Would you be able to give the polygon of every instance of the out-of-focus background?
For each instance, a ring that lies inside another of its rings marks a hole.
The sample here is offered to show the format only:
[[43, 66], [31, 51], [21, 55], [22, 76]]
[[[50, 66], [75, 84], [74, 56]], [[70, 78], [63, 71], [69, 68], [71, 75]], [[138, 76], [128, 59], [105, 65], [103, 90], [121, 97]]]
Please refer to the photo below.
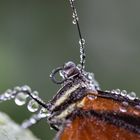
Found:
[[[49, 75], [53, 69], [70, 60], [79, 63], [79, 54], [78, 35], [76, 26], [72, 25], [71, 11], [68, 0], [26, 0], [22, 1], [16, 0], [2, 0], [0, 3], [0, 91], [1, 93], [8, 89], [18, 85], [22, 85], [26, 84], [39, 91], [40, 97], [47, 101], [55, 94], [59, 87], [51, 82]], [[140, 42], [140, 0], [87, 0], [81, 1], [76, 0], [76, 4], [80, 20], [81, 29], [85, 39], [86, 39], [86, 53], [87, 57], [86, 62], [86, 67], [87, 71], [94, 72], [97, 80], [98, 80], [103, 90], [108, 89], [117, 89], [115, 88], [125, 89], [128, 91], [135, 91], [139, 97], [140, 95]], [[18, 124], [31, 115], [25, 106], [23, 107], [17, 107], [13, 100], [0, 104], [0, 110], [9, 114]], [[43, 140], [50, 140], [54, 137], [55, 133], [54, 131], [50, 129], [46, 121], [42, 121], [31, 128], [31, 129], [35, 135]]]

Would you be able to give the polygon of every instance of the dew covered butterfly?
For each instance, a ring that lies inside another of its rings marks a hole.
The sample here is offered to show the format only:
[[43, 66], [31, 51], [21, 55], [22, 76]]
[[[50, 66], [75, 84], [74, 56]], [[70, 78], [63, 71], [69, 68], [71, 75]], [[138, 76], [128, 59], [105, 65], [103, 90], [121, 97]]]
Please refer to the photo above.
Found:
[[[85, 40], [82, 36], [80, 28], [78, 15], [74, 4], [75, 0], [69, 0], [72, 11], [73, 24], [77, 26], [79, 36], [80, 54], [80, 64], [76, 65], [74, 62], [70, 61], [59, 67], [53, 70], [50, 76], [51, 80], [56, 84], [61, 85], [61, 87], [50, 101], [47, 102], [47, 103], [40, 98], [37, 91], [32, 91], [29, 86], [16, 87], [12, 90], [8, 90], [0, 95], [0, 100], [1, 102], [14, 99], [15, 103], [20, 106], [24, 105], [28, 102], [27, 108], [31, 112], [38, 112], [30, 118], [22, 123], [21, 126], [24, 129], [29, 127], [41, 120], [46, 118], [48, 123], [56, 132], [55, 140], [140, 140], [140, 100], [134, 92], [127, 93], [127, 91], [118, 89], [114, 90], [106, 91], [102, 91], [99, 86], [98, 82], [94, 79], [94, 74], [89, 72], [85, 71]], [[58, 73], [61, 77], [61, 81], [57, 80], [56, 76]]]

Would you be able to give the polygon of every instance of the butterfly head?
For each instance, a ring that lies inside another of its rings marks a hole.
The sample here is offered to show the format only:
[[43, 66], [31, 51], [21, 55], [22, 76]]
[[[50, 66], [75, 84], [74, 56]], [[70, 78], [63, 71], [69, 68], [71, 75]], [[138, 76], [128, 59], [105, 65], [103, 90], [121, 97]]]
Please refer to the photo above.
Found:
[[[79, 79], [80, 80], [81, 80], [86, 83], [90, 85], [89, 86], [96, 88], [94, 89], [99, 89], [99, 85], [97, 81], [95, 80], [94, 75], [93, 73], [87, 72], [84, 70], [82, 68], [80, 64], [76, 65], [74, 62], [70, 61], [64, 64], [64, 65], [53, 70], [50, 76], [50, 77], [54, 83], [59, 84], [63, 84], [64, 86], [66, 82], [67, 83], [69, 81], [74, 82], [74, 81]], [[56, 80], [56, 77], [55, 77], [58, 72], [59, 74], [60, 75], [62, 79], [60, 81]]]

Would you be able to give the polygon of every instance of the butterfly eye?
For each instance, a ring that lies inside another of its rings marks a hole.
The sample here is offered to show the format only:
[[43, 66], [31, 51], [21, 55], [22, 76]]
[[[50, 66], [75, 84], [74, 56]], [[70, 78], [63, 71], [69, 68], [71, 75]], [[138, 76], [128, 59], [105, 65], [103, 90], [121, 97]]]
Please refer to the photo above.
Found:
[[62, 71], [60, 71], [60, 74], [61, 76], [67, 78], [65, 79], [69, 79], [79, 74], [80, 72], [76, 65], [74, 64], [76, 63], [74, 63], [70, 61], [68, 62], [64, 65], [64, 67]]
[[[67, 80], [71, 79], [76, 76], [80, 73], [80, 71], [76, 65], [76, 64], [70, 61], [66, 63], [65, 63], [63, 67], [59, 67], [53, 70], [50, 76], [50, 77], [54, 83], [58, 84], [62, 84], [63, 83]], [[57, 80], [56, 77], [56, 75], [58, 72], [59, 74], [62, 78], [61, 80]]]

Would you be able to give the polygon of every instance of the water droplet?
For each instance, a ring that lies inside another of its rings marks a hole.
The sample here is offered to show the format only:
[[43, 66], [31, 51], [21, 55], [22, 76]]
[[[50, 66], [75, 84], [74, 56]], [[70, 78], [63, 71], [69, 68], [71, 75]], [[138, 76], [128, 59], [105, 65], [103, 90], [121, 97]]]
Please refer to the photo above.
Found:
[[39, 94], [37, 91], [34, 91], [34, 93], [33, 91], [31, 95], [35, 98], [37, 98]]
[[127, 95], [127, 91], [126, 90], [122, 90], [121, 93], [122, 96], [126, 96]]
[[111, 92], [112, 94], [112, 91], [108, 90], [106, 90], [104, 91], [110, 93]]
[[5, 101], [8, 99], [4, 96], [6, 95], [0, 95], [0, 102]]
[[77, 12], [75, 10], [72, 15], [73, 18], [77, 18]]
[[85, 39], [80, 39], [79, 42], [80, 46], [85, 45]]
[[21, 92], [17, 94], [15, 98], [15, 103], [20, 106], [24, 105], [26, 103], [27, 95], [25, 93]]
[[97, 99], [97, 96], [91, 95], [86, 96], [91, 100], [93, 100]]
[[48, 110], [45, 108], [41, 108], [40, 112], [39, 113], [40, 117], [43, 118], [47, 117], [48, 115]]
[[76, 1], [74, 0], [69, 0], [69, 1], [71, 5], [72, 8], [73, 6], [72, 2]]
[[76, 19], [73, 19], [72, 23], [75, 24], [76, 24]]
[[11, 98], [16, 98], [14, 97], [18, 94], [17, 93], [14, 89], [11, 93], [11, 94], [10, 98], [13, 99]]
[[124, 107], [122, 106], [118, 109], [122, 112], [127, 112], [127, 109]]
[[68, 61], [66, 64], [65, 62], [64, 69], [68, 67], [76, 67], [75, 63], [71, 61]]
[[94, 74], [92, 73], [86, 73], [88, 74], [88, 78], [89, 80], [93, 80], [94, 78]]
[[122, 102], [122, 106], [119, 108], [121, 112], [127, 112], [128, 104], [128, 102], [124, 101]]
[[81, 70], [82, 66], [83, 65], [79, 64], [77, 66], [78, 70]]
[[39, 108], [39, 104], [34, 100], [30, 100], [27, 106], [28, 110], [31, 112], [36, 112]]
[[115, 94], [115, 90], [114, 89], [110, 91], [112, 92], [110, 93]]
[[127, 107], [129, 105], [128, 102], [124, 101], [122, 103], [123, 106]]
[[136, 93], [134, 92], [129, 92], [131, 93], [127, 94], [127, 96], [130, 100], [134, 100], [136, 97]]
[[22, 86], [22, 90], [25, 91], [31, 92], [31, 88], [27, 85], [23, 85], [25, 86]]
[[10, 96], [11, 98], [12, 91], [13, 90], [9, 89], [4, 93], [5, 97], [9, 98]]
[[33, 118], [31, 118], [30, 121], [31, 124], [35, 124], [36, 122], [37, 121]]
[[115, 94], [120, 94], [121, 90], [120, 92], [120, 89], [116, 89], [115, 92]]
[[77, 15], [77, 13], [76, 8], [73, 12], [72, 17], [73, 19], [72, 23], [75, 24], [76, 24], [79, 19]]
[[14, 91], [20, 91], [21, 89], [21, 87], [17, 86], [14, 88]]

